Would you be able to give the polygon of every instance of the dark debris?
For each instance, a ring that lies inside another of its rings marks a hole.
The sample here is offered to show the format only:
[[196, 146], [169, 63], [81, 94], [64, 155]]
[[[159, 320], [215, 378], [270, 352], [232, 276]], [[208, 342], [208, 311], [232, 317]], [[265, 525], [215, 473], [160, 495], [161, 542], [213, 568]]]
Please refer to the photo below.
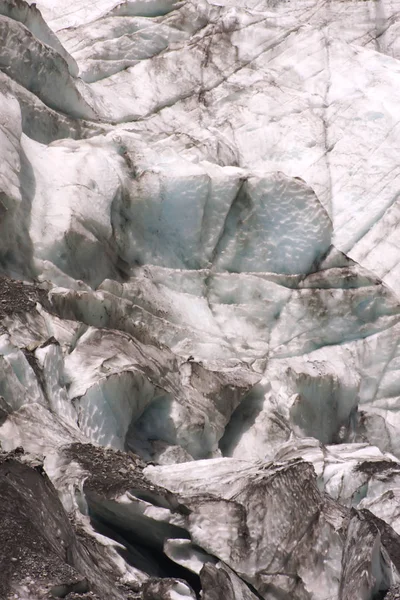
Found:
[[369, 477], [377, 476], [381, 479], [390, 479], [393, 475], [400, 472], [400, 465], [393, 461], [387, 460], [378, 460], [374, 461], [365, 461], [356, 465], [355, 471], [363, 473]]
[[48, 298], [47, 291], [38, 284], [30, 284], [1, 275], [0, 278], [0, 320], [6, 316], [21, 313], [32, 311], [38, 302], [47, 308], [48, 302]]
[[89, 443], [87, 444], [74, 443], [67, 447], [64, 452], [69, 459], [77, 462], [90, 474], [85, 483], [85, 490], [92, 491], [109, 496], [110, 497], [137, 485], [142, 486], [145, 479], [142, 473], [143, 469], [146, 465], [141, 459], [132, 453], [127, 453], [107, 448], [97, 447]]

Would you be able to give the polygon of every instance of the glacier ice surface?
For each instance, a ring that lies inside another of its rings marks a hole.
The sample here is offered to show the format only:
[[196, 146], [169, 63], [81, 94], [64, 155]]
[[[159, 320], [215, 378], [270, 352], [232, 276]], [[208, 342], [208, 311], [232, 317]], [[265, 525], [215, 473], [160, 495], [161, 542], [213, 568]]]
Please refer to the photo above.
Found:
[[26, 600], [64, 597], [68, 600], [374, 600], [395, 598], [400, 584], [400, 340], [399, 147], [399, 8], [397, 0], [270, 2], [263, 0], [71, 0], [0, 0], [0, 271], [0, 496], [5, 524], [0, 552], [0, 598]]

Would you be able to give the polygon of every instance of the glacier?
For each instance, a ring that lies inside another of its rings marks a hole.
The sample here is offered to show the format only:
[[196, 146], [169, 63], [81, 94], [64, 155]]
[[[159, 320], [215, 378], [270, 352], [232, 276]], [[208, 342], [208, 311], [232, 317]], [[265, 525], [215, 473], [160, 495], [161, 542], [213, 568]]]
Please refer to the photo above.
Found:
[[400, 595], [400, 228], [398, 82], [400, 67], [398, 0], [91, 0], [0, 0], [0, 509], [0, 600], [397, 600]]

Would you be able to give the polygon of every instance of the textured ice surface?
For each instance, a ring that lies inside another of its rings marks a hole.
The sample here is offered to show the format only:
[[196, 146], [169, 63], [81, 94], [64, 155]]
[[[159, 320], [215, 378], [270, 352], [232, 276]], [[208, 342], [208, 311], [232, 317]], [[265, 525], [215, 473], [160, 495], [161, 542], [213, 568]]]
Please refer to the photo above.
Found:
[[[0, 456], [0, 493], [10, 525], [0, 558], [8, 564], [0, 583], [0, 597], [33, 600], [51, 595], [72, 600], [255, 600], [375, 600], [394, 597], [400, 581], [400, 409], [399, 124], [399, 3], [395, 0], [339, 2], [239, 0], [70, 0], [0, 0], [0, 442], [7, 455]], [[28, 532], [25, 545], [9, 533], [24, 529]]]

